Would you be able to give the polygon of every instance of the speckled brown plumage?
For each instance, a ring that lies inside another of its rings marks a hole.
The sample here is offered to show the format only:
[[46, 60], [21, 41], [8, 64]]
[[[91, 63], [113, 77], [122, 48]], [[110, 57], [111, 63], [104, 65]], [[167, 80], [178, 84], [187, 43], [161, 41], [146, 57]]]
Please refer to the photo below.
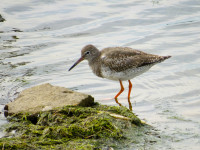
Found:
[[110, 69], [114, 71], [119, 72], [132, 68], [133, 69], [147, 65], [152, 65], [156, 63], [160, 62], [166, 59], [167, 57], [160, 56], [156, 55], [148, 54], [141, 51], [132, 49], [133, 48], [125, 47], [109, 47], [111, 48], [106, 48], [101, 51], [101, 63], [106, 66], [109, 66]]

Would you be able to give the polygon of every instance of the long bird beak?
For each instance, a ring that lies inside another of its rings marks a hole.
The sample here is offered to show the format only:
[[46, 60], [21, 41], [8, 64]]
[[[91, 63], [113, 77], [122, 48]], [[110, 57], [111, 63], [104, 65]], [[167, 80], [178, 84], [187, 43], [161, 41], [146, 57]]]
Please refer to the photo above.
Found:
[[82, 57], [76, 61], [70, 68], [68, 71], [70, 71], [72, 69], [82, 61], [84, 60], [84, 57]]

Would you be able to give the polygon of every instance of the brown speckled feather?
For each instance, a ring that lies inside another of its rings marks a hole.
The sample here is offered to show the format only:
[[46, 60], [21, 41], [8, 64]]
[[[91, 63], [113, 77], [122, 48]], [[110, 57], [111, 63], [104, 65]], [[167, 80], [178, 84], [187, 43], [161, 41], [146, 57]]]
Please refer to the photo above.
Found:
[[162, 56], [154, 55], [145, 53], [141, 51], [126, 47], [113, 47], [109, 48], [106, 48], [101, 51], [101, 59], [102, 65], [109, 66], [110, 69], [114, 71], [119, 72], [132, 68], [133, 69], [147, 65], [153, 65], [164, 60], [164, 57]]

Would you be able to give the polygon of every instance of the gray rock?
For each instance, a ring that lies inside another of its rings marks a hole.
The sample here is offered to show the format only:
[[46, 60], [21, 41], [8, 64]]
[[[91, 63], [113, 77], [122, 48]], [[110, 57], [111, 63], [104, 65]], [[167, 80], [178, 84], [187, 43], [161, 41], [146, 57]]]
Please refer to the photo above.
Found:
[[4, 22], [5, 20], [1, 15], [0, 13], [0, 22]]
[[90, 106], [94, 104], [94, 98], [91, 96], [86, 94], [73, 91], [69, 89], [63, 87], [53, 86], [51, 84], [47, 83], [48, 84], [44, 84], [27, 89], [23, 90], [15, 100], [16, 101], [11, 102], [7, 104], [8, 108], [8, 114], [13, 114], [21, 112], [27, 112], [36, 113], [40, 111], [44, 111], [54, 109], [52, 108], [60, 107], [68, 105], [81, 106]]

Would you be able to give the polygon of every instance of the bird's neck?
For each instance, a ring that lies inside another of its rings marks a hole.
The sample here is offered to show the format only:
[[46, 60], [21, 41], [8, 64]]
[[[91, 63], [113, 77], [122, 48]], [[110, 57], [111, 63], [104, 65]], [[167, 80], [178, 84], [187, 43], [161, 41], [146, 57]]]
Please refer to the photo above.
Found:
[[101, 68], [100, 58], [98, 57], [97, 57], [93, 58], [93, 59], [89, 61], [89, 65], [92, 70], [94, 74], [100, 77], [102, 77]]

